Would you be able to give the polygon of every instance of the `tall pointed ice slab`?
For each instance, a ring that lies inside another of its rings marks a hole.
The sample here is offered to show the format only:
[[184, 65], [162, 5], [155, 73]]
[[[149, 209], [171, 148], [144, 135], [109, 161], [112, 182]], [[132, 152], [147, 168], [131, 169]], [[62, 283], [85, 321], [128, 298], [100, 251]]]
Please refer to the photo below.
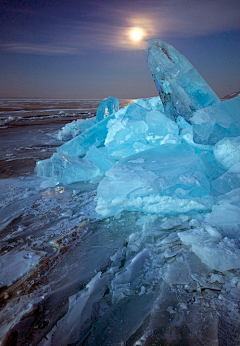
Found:
[[147, 60], [155, 83], [164, 107], [165, 114], [174, 120], [181, 114], [187, 121], [196, 110], [213, 105], [220, 102], [219, 98], [187, 59], [172, 46], [158, 39], [150, 40], [147, 49]]

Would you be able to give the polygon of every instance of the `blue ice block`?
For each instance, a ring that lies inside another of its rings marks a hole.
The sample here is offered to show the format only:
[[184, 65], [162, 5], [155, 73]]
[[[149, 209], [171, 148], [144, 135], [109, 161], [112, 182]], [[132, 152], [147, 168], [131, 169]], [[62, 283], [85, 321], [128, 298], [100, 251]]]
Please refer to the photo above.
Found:
[[109, 97], [104, 99], [103, 99], [101, 103], [99, 105], [97, 109], [96, 120], [98, 122], [108, 117], [113, 114], [119, 110], [119, 102], [117, 98], [115, 97]]
[[172, 46], [158, 39], [150, 40], [149, 42], [147, 50], [147, 60], [155, 83], [164, 107], [166, 115], [175, 120], [180, 115], [188, 120], [196, 110], [219, 103], [220, 102], [219, 98], [187, 59]]
[[51, 178], [53, 180], [57, 183], [69, 184], [71, 183], [83, 181], [89, 181], [102, 174], [100, 171], [91, 161], [67, 155], [61, 155], [57, 153], [54, 153], [51, 158], [41, 161], [37, 162], [35, 170], [38, 176]]
[[104, 119], [88, 129], [78, 136], [67, 142], [58, 148], [57, 151], [60, 154], [66, 155], [70, 155], [80, 157], [84, 156], [91, 146], [94, 145], [97, 147], [103, 145], [107, 134], [107, 123], [116, 116], [113, 115], [109, 117]]
[[191, 119], [193, 126], [193, 138], [196, 143], [205, 144], [209, 144], [213, 145], [225, 137], [234, 137], [240, 135], [240, 95], [233, 98], [222, 102], [218, 104], [200, 110], [195, 113]]

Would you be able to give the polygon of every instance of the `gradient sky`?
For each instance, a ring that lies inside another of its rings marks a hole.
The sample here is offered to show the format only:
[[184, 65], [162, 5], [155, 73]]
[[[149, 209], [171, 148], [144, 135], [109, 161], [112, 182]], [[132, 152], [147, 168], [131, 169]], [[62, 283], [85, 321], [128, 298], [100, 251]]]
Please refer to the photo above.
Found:
[[[136, 98], [156, 96], [157, 92], [147, 63], [145, 50], [149, 39], [159, 38], [171, 44], [187, 57], [219, 96], [223, 96], [240, 90], [240, 0], [97, 0], [0, 0], [0, 97], [65, 98], [103, 98], [109, 96], [115, 96], [119, 98]], [[129, 30], [135, 26], [143, 28], [145, 35], [143, 40], [139, 43], [132, 42], [129, 37]]]

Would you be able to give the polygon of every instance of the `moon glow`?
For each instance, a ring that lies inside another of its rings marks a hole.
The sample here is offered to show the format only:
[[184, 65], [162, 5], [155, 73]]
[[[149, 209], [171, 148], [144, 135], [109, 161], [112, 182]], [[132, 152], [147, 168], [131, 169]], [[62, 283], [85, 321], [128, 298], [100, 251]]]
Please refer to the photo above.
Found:
[[139, 27], [135, 27], [131, 29], [130, 28], [129, 35], [130, 39], [134, 42], [139, 42], [144, 38], [145, 34], [145, 30]]

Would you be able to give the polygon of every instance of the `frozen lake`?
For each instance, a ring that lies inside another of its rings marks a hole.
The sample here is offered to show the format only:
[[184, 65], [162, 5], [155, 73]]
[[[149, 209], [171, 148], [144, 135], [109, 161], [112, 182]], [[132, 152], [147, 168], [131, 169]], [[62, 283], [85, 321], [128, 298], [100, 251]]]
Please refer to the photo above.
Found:
[[[47, 179], [36, 177], [34, 170], [36, 161], [50, 157], [62, 142], [57, 137], [57, 133], [65, 123], [81, 117], [92, 117], [100, 100], [78, 102], [74, 101], [10, 101], [2, 102], [1, 115], [0, 183], [1, 187], [0, 214], [1, 243], [0, 266], [0, 284], [1, 290], [0, 339], [3, 345], [65, 346], [69, 345], [130, 346], [174, 345], [195, 346], [240, 345], [240, 281], [239, 268], [222, 272], [211, 269], [200, 260], [178, 236], [181, 232], [199, 229], [203, 220], [198, 213], [163, 216], [133, 212], [123, 212], [117, 217], [101, 218], [96, 212], [96, 184], [76, 183], [65, 185], [49, 186]], [[203, 227], [204, 240], [214, 233], [213, 229]], [[120, 104], [125, 105], [129, 101], [123, 100]]]

